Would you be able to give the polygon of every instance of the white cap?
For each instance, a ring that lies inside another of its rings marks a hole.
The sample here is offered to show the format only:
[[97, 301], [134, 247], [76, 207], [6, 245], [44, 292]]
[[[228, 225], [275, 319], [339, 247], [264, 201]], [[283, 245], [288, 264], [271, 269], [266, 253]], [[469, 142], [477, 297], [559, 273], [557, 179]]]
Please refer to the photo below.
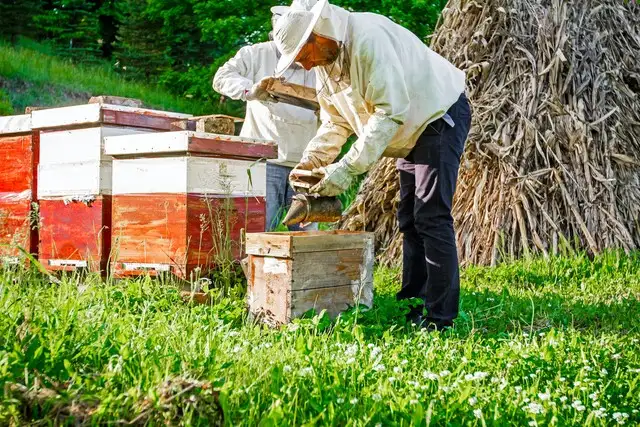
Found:
[[282, 55], [278, 62], [275, 71], [275, 76], [280, 77], [294, 63], [295, 59], [306, 43], [321, 15], [327, 0], [319, 0], [309, 11], [292, 7], [291, 9], [279, 18], [274, 29], [274, 41], [278, 49]]
[[290, 7], [284, 6], [275, 6], [270, 9], [272, 15], [279, 15], [277, 16], [283, 15], [288, 11], [290, 10]]

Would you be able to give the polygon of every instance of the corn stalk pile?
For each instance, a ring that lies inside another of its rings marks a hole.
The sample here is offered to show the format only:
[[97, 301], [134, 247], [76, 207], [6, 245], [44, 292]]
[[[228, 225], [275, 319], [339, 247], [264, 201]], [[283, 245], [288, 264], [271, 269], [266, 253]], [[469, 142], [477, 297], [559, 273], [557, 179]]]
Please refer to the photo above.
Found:
[[[554, 0], [449, 0], [432, 40], [432, 48], [467, 72], [467, 92], [472, 103], [473, 123], [461, 165], [454, 207], [459, 255], [463, 263], [494, 264], [502, 259], [537, 254], [549, 255], [562, 252], [566, 248], [579, 248], [595, 254], [606, 248], [634, 249], [640, 247], [640, 4], [633, 0], [570, 1]], [[384, 159], [371, 171], [354, 203], [343, 218], [341, 229], [375, 231], [382, 264], [396, 264], [401, 258], [401, 239], [395, 218], [399, 187], [393, 159]]]

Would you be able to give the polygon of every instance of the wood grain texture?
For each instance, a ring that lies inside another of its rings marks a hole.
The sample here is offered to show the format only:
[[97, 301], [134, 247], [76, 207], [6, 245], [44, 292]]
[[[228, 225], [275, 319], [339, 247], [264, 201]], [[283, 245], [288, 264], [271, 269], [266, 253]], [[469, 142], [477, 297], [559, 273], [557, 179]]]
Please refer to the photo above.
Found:
[[[31, 198], [7, 201], [4, 197], [0, 197], [0, 257], [16, 257], [21, 258], [22, 256], [17, 246], [21, 247], [31, 254], [37, 253], [37, 231], [31, 227], [30, 212], [31, 214]], [[36, 234], [36, 238], [34, 239], [34, 234]]]
[[177, 194], [165, 194], [153, 194], [115, 195], [113, 201], [113, 272], [118, 276], [145, 274], [145, 271], [128, 271], [125, 264], [136, 263], [169, 265], [172, 273], [181, 278], [188, 278], [195, 268], [206, 270], [214, 266], [217, 258], [226, 254], [232, 258], [239, 259], [241, 255], [241, 230], [259, 231], [265, 228], [265, 198], [245, 198], [239, 197], [227, 199], [207, 195], [181, 193]]
[[52, 266], [48, 264], [50, 260], [86, 260], [90, 271], [105, 271], [111, 246], [111, 195], [98, 196], [91, 202], [73, 202], [67, 203], [63, 200], [56, 199], [52, 200], [48, 199], [40, 200], [40, 234], [39, 257], [42, 264], [50, 270], [68, 270], [73, 268]]
[[94, 96], [89, 99], [88, 104], [107, 104], [125, 106], [137, 108], [141, 108], [143, 106], [143, 102], [139, 99], [120, 97], [118, 96], [103, 95], [99, 96]]
[[235, 122], [240, 119], [225, 115], [217, 115], [200, 116], [171, 123], [171, 130], [184, 130], [198, 132], [226, 135], [234, 135], [235, 131]]
[[317, 99], [317, 94], [315, 89], [301, 85], [280, 81], [282, 80], [272, 79], [266, 90], [275, 98], [280, 102], [285, 103], [303, 108], [316, 111], [320, 109]]
[[[373, 262], [374, 258], [373, 237], [371, 233], [361, 233], [323, 232], [289, 232], [287, 233], [263, 233], [247, 235], [248, 264], [247, 268], [248, 286], [248, 303], [251, 313], [272, 326], [286, 323], [312, 309], [318, 312], [325, 310], [331, 316], [335, 316], [349, 307], [359, 304], [371, 308], [373, 301]], [[302, 251], [296, 251], [295, 241], [304, 237]], [[312, 242], [316, 243], [311, 251]]]
[[31, 125], [31, 114], [26, 114], [24, 115], [0, 116], [0, 135], [9, 135], [24, 134], [31, 133], [32, 130]]

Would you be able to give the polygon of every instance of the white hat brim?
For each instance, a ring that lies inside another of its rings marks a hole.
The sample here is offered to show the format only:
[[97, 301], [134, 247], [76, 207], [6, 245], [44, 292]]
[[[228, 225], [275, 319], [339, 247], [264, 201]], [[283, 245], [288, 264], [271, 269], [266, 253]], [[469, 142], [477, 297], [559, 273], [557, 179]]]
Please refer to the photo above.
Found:
[[291, 9], [290, 7], [286, 6], [275, 6], [270, 9], [272, 15], [282, 15], [286, 13], [287, 11]]
[[294, 62], [299, 53], [307, 42], [317, 23], [322, 14], [324, 7], [328, 2], [328, 0], [319, 0], [310, 11], [313, 15], [311, 20], [300, 41], [294, 51], [288, 54], [282, 54], [275, 69], [275, 77], [281, 77]]

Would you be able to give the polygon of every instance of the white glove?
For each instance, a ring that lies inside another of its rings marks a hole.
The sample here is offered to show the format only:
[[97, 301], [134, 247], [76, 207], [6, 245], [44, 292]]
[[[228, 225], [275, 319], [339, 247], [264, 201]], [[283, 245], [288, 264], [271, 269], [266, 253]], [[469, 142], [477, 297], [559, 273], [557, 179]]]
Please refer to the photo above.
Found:
[[274, 102], [279, 102], [269, 94], [266, 89], [269, 85], [271, 81], [275, 79], [274, 77], [265, 77], [251, 87], [251, 89], [245, 92], [245, 99], [248, 101]]
[[323, 179], [317, 184], [310, 188], [310, 193], [326, 197], [331, 197], [339, 195], [348, 189], [353, 181], [354, 176], [351, 173], [349, 167], [345, 162], [341, 161], [318, 169], [313, 170], [324, 175]]

